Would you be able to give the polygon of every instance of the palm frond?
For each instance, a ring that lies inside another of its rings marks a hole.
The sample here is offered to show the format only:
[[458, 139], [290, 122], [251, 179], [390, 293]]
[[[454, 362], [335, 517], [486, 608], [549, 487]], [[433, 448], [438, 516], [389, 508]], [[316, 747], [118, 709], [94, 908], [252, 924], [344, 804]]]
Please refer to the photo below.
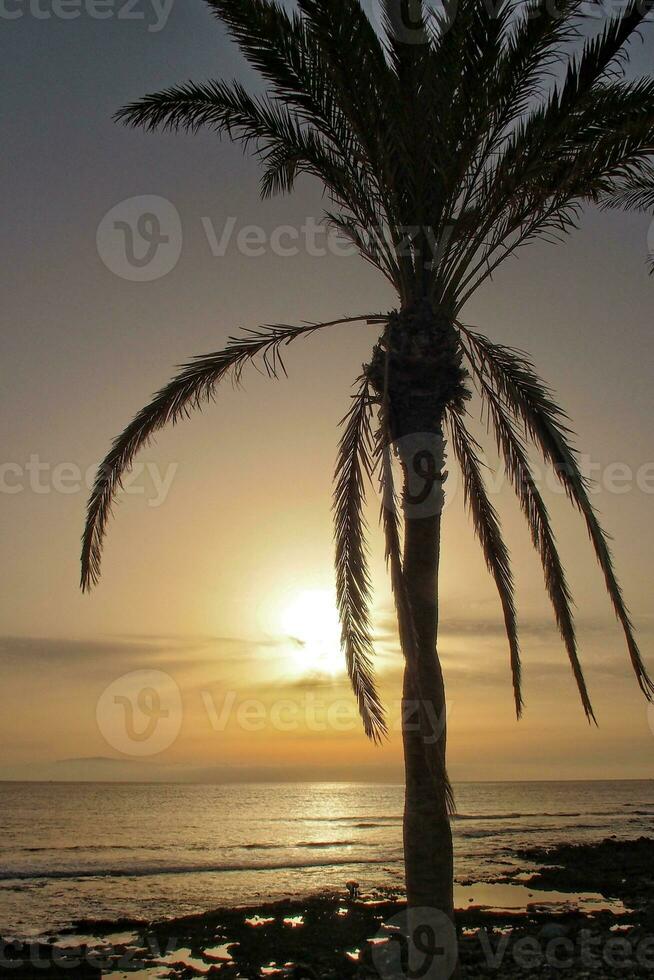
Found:
[[[378, 182], [365, 162], [356, 144], [329, 125], [308, 125], [285, 105], [266, 95], [254, 98], [240, 84], [211, 81], [201, 84], [190, 82], [150, 94], [124, 107], [116, 114], [116, 118], [129, 126], [155, 130], [187, 130], [195, 132], [205, 127], [249, 148], [264, 166], [260, 191], [264, 198], [280, 193], [290, 193], [299, 174], [309, 174], [320, 181], [333, 201], [346, 211], [362, 237], [366, 230], [382, 226], [385, 220], [385, 204], [381, 197]], [[399, 275], [396, 262], [375, 265], [399, 288]]]
[[555, 88], [542, 109], [534, 113], [526, 124], [522, 138], [529, 138], [529, 130], [537, 130], [541, 138], [555, 135], [565, 128], [567, 123], [574, 122], [575, 115], [593, 103], [596, 98], [620, 72], [616, 70], [624, 60], [626, 43], [639, 29], [651, 11], [650, 3], [639, 0], [629, 0], [624, 10], [609, 20], [599, 34], [586, 41], [580, 54], [570, 59], [563, 84]]
[[382, 501], [380, 517], [384, 534], [385, 550], [385, 558], [390, 575], [392, 591], [396, 607], [401, 645], [403, 651], [409, 660], [416, 659], [417, 640], [403, 568], [402, 555], [400, 514], [400, 501], [395, 486], [393, 473], [391, 439], [387, 428], [382, 422], [377, 437], [378, 455], [381, 459], [380, 473], [380, 489]]
[[381, 43], [359, 0], [298, 0], [298, 5], [306, 19], [307, 29], [318, 49], [326, 78], [355, 135], [359, 151], [375, 180], [377, 192], [388, 224], [395, 230], [412, 222], [404, 210], [405, 184], [414, 162], [403, 151], [402, 133], [406, 102], [397, 78], [388, 66]]
[[305, 28], [320, 60], [324, 83], [330, 86], [340, 110], [344, 115], [355, 136], [359, 150], [375, 174], [381, 175], [387, 173], [387, 162], [383, 156], [384, 135], [389, 123], [388, 111], [396, 101], [397, 88], [385, 59], [382, 45], [371, 23], [358, 0], [298, 0], [298, 6], [304, 18]]
[[[350, 169], [349, 161], [315, 128], [302, 126], [300, 120], [288, 108], [264, 95], [258, 98], [249, 94], [240, 83], [211, 81], [201, 84], [190, 82], [147, 95], [117, 111], [115, 119], [132, 127], [140, 127], [149, 131], [182, 129], [195, 132], [202, 128], [209, 128], [247, 146], [255, 143], [255, 152], [265, 163], [275, 154], [282, 152], [295, 163], [294, 172], [305, 170], [312, 172], [337, 191], [338, 184]], [[284, 188], [291, 189], [292, 181]]]
[[596, 557], [604, 576], [605, 584], [617, 618], [623, 629], [632, 665], [641, 689], [649, 700], [654, 700], [654, 685], [644, 664], [634, 633], [634, 627], [615, 572], [608, 536], [602, 528], [588, 493], [588, 482], [581, 471], [576, 451], [569, 442], [570, 431], [565, 413], [553, 400], [551, 393], [523, 352], [492, 343], [483, 335], [459, 323], [459, 327], [469, 342], [472, 354], [476, 358], [478, 370], [484, 374], [518, 421], [524, 424], [531, 439], [552, 466], [569, 499], [583, 516]]
[[567, 234], [576, 228], [583, 204], [608, 197], [613, 188], [646, 178], [651, 170], [654, 144], [654, 77], [629, 82], [614, 81], [592, 90], [569, 110], [555, 95], [548, 106], [537, 111], [521, 123], [508, 139], [494, 167], [487, 170], [479, 180], [474, 205], [479, 226], [459, 250], [462, 257], [450, 280], [458, 290], [459, 308], [486, 279], [518, 248], [535, 239]]
[[[226, 134], [233, 140], [246, 145], [255, 144], [255, 153], [265, 162], [281, 151], [294, 162], [294, 175], [303, 169], [312, 169], [331, 187], [334, 172], [347, 170], [348, 165], [339, 154], [315, 129], [303, 127], [297, 117], [286, 107], [266, 96], [258, 98], [251, 96], [240, 83], [210, 81], [200, 84], [190, 82], [147, 95], [116, 112], [116, 119], [132, 127], [140, 127], [149, 131], [182, 129], [195, 132], [202, 128], [210, 128], [219, 135]], [[292, 188], [292, 180], [287, 182], [285, 189]]]
[[565, 82], [558, 95], [557, 100], [559, 106], [570, 106], [579, 104], [580, 97], [589, 94], [602, 80], [622, 74], [626, 58], [625, 45], [639, 30], [652, 12], [651, 0], [629, 0], [624, 8], [614, 17], [608, 19], [606, 24], [600, 33], [586, 42], [580, 55], [572, 60], [569, 66]]
[[498, 63], [491, 99], [497, 111], [496, 122], [502, 130], [514, 119], [524, 114], [532, 100], [542, 93], [542, 86], [551, 80], [554, 70], [565, 58], [564, 50], [581, 35], [577, 18], [584, 5], [584, 0], [562, 0], [555, 8], [543, 0], [528, 0], [521, 7], [517, 21], [513, 21], [507, 26], [502, 56]]
[[303, 19], [296, 14], [287, 12], [281, 4], [267, 0], [207, 0], [216, 17], [224, 24], [249, 63], [268, 83], [273, 96], [319, 130], [343, 150], [351, 144], [353, 135], [340, 101], [335, 95], [319, 53]]
[[617, 209], [631, 211], [649, 212], [654, 215], [654, 180], [652, 176], [645, 175], [613, 189], [605, 195], [601, 202], [602, 208], [606, 210]]
[[[341, 159], [365, 171], [367, 179], [378, 195], [385, 186], [377, 179], [386, 169], [381, 155], [382, 137], [388, 128], [387, 110], [394, 103], [392, 76], [385, 61], [381, 44], [358, 0], [299, 0], [299, 13], [288, 13], [281, 5], [270, 0], [207, 0], [217, 17], [224, 23], [249, 62], [268, 83], [275, 98], [281, 100], [337, 150]], [[362, 194], [360, 204], [366, 200]]]
[[503, 458], [506, 471], [512, 483], [528, 525], [533, 544], [539, 555], [543, 569], [547, 592], [553, 607], [557, 624], [567, 651], [584, 710], [589, 721], [596, 720], [579, 658], [574, 620], [571, 608], [572, 597], [558, 551], [547, 508], [535, 482], [525, 446], [513, 418], [505, 409], [501, 400], [482, 374], [477, 373], [475, 363], [471, 360], [471, 365], [479, 383], [483, 399], [489, 409], [496, 438], [497, 447]]
[[[376, 469], [379, 468], [381, 499], [381, 521], [384, 533], [386, 562], [390, 573], [392, 590], [396, 607], [401, 645], [406, 658], [415, 663], [417, 659], [417, 639], [411, 606], [403, 569], [399, 513], [400, 515], [400, 501], [395, 487], [392, 462], [393, 458], [393, 442], [390, 418], [389, 376], [390, 372], [390, 357], [385, 357], [384, 386], [379, 415], [379, 427], [376, 439]], [[389, 321], [386, 326], [384, 341], [384, 349], [388, 352], [393, 324]]]
[[520, 246], [554, 231], [571, 231], [576, 225], [570, 218], [579, 202], [595, 200], [610, 182], [637, 171], [651, 159], [654, 128], [651, 77], [627, 84], [614, 81], [626, 56], [626, 44], [638, 31], [652, 7], [637, 0], [630, 0], [622, 14], [610, 19], [600, 34], [587, 41], [579, 55], [570, 59], [564, 82], [553, 89], [545, 104], [528, 114], [526, 104], [516, 127], [506, 136], [500, 152], [485, 155], [486, 166], [474, 172], [473, 210], [477, 212], [477, 230], [471, 238], [456, 243], [457, 264], [449, 266], [449, 292], [456, 286], [461, 300], [458, 308]]
[[488, 496], [482, 473], [482, 464], [478, 453], [480, 446], [466, 427], [461, 412], [449, 411], [447, 418], [455, 454], [463, 476], [464, 497], [473, 519], [474, 528], [481, 545], [487, 566], [495, 581], [503, 611], [506, 631], [509, 644], [514, 696], [517, 716], [521, 717], [524, 704], [522, 696], [521, 683], [522, 674], [514, 591], [514, 585], [509, 552], [504, 540], [498, 514]]
[[[642, 167], [639, 172], [627, 175], [624, 179], [614, 183], [599, 198], [600, 207], [605, 210], [617, 210], [632, 211], [648, 213], [654, 219], [654, 163]], [[654, 276], [654, 250], [651, 250], [649, 256], [650, 274]]]
[[443, 11], [438, 19], [440, 27], [430, 60], [430, 80], [433, 86], [430, 95], [438, 101], [436, 118], [449, 149], [447, 167], [448, 189], [460, 192], [465, 172], [472, 164], [497, 111], [492, 103], [495, 94], [495, 78], [503, 47], [503, 41], [512, 13], [512, 4], [506, 0], [491, 4], [484, 0], [471, 0], [464, 4], [449, 1], [444, 4]]
[[285, 371], [281, 349], [300, 336], [309, 334], [326, 327], [361, 321], [384, 322], [381, 318], [363, 316], [336, 320], [329, 322], [299, 326], [277, 325], [250, 331], [240, 337], [231, 337], [224, 350], [195, 358], [152, 399], [117, 438], [99, 468], [87, 507], [87, 518], [83, 536], [81, 582], [82, 590], [87, 591], [99, 582], [103, 544], [116, 495], [121, 488], [124, 475], [129, 471], [137, 454], [159, 430], [169, 424], [174, 425], [213, 398], [216, 386], [229, 374], [237, 384], [246, 364], [259, 358], [267, 375], [274, 378]]
[[[364, 10], [359, 0], [298, 0], [298, 7], [305, 16], [308, 29], [329, 63], [331, 71], [335, 71], [339, 84], [339, 92], [348, 72], [352, 72], [352, 78], [361, 80], [366, 72], [368, 84], [372, 82], [373, 90], [357, 93], [360, 97], [364, 112], [370, 112], [372, 99], [386, 89], [391, 79], [384, 56], [383, 46]], [[352, 99], [353, 93], [349, 92], [348, 101]]]
[[364, 513], [366, 482], [372, 475], [374, 451], [371, 424], [371, 410], [369, 384], [364, 378], [343, 421], [343, 434], [340, 442], [335, 476], [334, 499], [334, 524], [337, 603], [342, 627], [341, 637], [349, 675], [367, 736], [379, 743], [387, 733], [383, 709], [375, 684], [372, 664], [374, 652], [371, 637], [370, 614], [371, 590], [366, 539], [367, 528]]
[[396, 257], [385, 236], [383, 227], [377, 226], [370, 228], [363, 227], [361, 223], [348, 214], [325, 210], [324, 214], [326, 221], [346, 239], [354, 244], [364, 259], [384, 274], [388, 281], [395, 285], [399, 282], [400, 272]]

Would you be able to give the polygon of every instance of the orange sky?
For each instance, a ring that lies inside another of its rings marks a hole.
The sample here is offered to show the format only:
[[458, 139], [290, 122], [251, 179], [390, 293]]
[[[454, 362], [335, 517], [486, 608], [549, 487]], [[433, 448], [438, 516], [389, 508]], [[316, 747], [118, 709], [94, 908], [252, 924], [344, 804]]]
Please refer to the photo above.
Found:
[[[142, 91], [184, 77], [241, 71], [199, 3], [174, 10], [165, 32], [144, 35], [117, 23], [51, 24], [47, 37], [35, 23], [8, 24], [16, 43], [9, 59], [22, 103], [9, 125], [12, 144], [29, 161], [49, 159], [48, 181], [35, 163], [12, 172], [4, 185], [8, 258], [0, 352], [3, 554], [0, 570], [1, 658], [5, 696], [0, 721], [0, 778], [401, 778], [398, 734], [382, 749], [368, 745], [360, 729], [308, 731], [311, 698], [353, 706], [343, 676], [317, 673], [313, 654], [302, 670], [283, 614], [305, 591], [332, 589], [330, 492], [338, 423], [348, 406], [350, 386], [376, 339], [375, 327], [357, 326], [306, 339], [288, 353], [289, 379], [275, 384], [251, 372], [243, 392], [226, 388], [213, 408], [160, 438], [141, 459], [150, 466], [120, 504], [109, 537], [102, 583], [89, 598], [78, 593], [78, 549], [86, 495], [65, 466], [85, 472], [104, 454], [111, 438], [187, 356], [217, 349], [236, 328], [387, 310], [395, 299], [362, 260], [334, 256], [246, 257], [235, 248], [216, 258], [207, 241], [205, 223], [297, 227], [320, 213], [320, 194], [307, 182], [293, 201], [258, 202], [256, 169], [238, 150], [207, 137], [147, 136], [114, 128], [110, 112]], [[519, 727], [515, 721], [500, 610], [463, 509], [453, 465], [443, 545], [441, 645], [449, 689], [453, 779], [652, 777], [653, 731], [580, 524], [558, 495], [551, 498], [561, 549], [576, 593], [582, 654], [601, 729], [587, 727], [543, 591], [542, 577], [514, 502], [505, 490], [497, 497], [514, 555], [523, 638], [527, 712]], [[465, 312], [465, 319], [501, 341], [527, 348], [574, 418], [581, 446], [604, 485], [595, 499], [615, 542], [617, 564], [650, 666], [654, 667], [651, 591], [653, 566], [652, 309], [654, 282], [646, 276], [647, 218], [594, 214], [564, 248], [535, 247], [504, 270]], [[104, 214], [122, 199], [152, 193], [172, 201], [183, 219], [184, 247], [176, 269], [152, 283], [127, 282], [108, 271], [95, 250], [96, 229]], [[134, 670], [164, 670], [181, 690], [182, 725], [173, 743], [159, 754], [135, 759], [107, 742], [96, 719], [98, 701], [109, 684]], [[377, 528], [377, 500], [371, 504], [380, 683], [391, 709], [399, 696], [401, 667]], [[247, 699], [262, 703], [266, 721], [261, 731], [246, 731], [236, 714]], [[294, 730], [280, 731], [269, 714], [280, 700], [295, 703], [300, 720]], [[206, 702], [220, 706], [230, 691], [237, 700], [226, 729], [215, 731]], [[27, 69], [34, 42], [44, 54], [43, 85]], [[628, 465], [631, 478], [615, 492], [616, 464]], [[157, 491], [151, 474], [172, 482]]]

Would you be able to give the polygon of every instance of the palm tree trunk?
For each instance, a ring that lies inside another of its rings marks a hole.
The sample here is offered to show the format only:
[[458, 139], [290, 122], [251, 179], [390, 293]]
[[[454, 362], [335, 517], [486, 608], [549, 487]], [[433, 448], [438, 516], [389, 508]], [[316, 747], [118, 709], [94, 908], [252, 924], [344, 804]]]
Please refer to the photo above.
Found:
[[[435, 777], [435, 772], [444, 774], [446, 754], [446, 708], [443, 676], [437, 652], [438, 601], [437, 597], [441, 516], [405, 519], [404, 575], [416, 633], [416, 663], [406, 662], [403, 695], [403, 735], [406, 787], [404, 821], [404, 845], [407, 897], [410, 906], [436, 908], [453, 918], [453, 865], [452, 840], [445, 780]], [[419, 703], [422, 699], [422, 723]]]
[[[387, 331], [368, 367], [368, 376], [384, 403], [389, 435], [401, 460], [404, 475], [403, 502], [405, 534], [402, 566], [403, 600], [397, 605], [405, 664], [402, 723], [406, 784], [404, 820], [404, 848], [408, 910], [408, 950], [416, 975], [441, 980], [459, 976], [453, 894], [453, 850], [449, 811], [449, 786], [446, 773], [446, 706], [443, 676], [437, 652], [438, 608], [438, 580], [445, 455], [443, 424], [448, 406], [462, 405], [468, 395], [460, 345], [452, 320], [425, 303], [413, 310], [391, 315]], [[434, 955], [425, 959], [425, 937]]]
[[[447, 980], [460, 976], [454, 914], [453, 883], [454, 879], [453, 844], [449, 813], [449, 786], [446, 773], [446, 751], [447, 733], [445, 686], [437, 649], [438, 613], [438, 580], [440, 548], [441, 511], [427, 516], [413, 516], [411, 504], [407, 504], [408, 487], [404, 487], [405, 508], [404, 577], [414, 630], [413, 648], [405, 663], [402, 712], [405, 773], [405, 801], [403, 831], [406, 889], [408, 910], [407, 931], [409, 963], [416, 974], [431, 980]], [[442, 470], [442, 458], [438, 470]]]

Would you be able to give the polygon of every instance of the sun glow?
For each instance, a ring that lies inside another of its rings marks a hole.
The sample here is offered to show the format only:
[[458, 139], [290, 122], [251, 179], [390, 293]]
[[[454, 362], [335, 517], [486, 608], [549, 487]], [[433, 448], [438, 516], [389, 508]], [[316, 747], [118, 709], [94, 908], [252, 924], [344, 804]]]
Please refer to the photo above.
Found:
[[293, 660], [295, 669], [301, 674], [320, 674], [335, 676], [344, 671], [344, 660], [340, 644], [340, 625], [333, 594], [327, 590], [306, 590], [299, 593], [284, 610], [281, 617], [282, 629], [294, 640]]

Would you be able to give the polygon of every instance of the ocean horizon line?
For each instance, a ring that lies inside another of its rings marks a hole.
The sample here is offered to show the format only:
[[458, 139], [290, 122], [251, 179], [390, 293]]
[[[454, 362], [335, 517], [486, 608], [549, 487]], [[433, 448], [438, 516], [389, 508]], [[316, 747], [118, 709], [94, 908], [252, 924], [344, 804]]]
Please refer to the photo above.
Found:
[[[299, 778], [239, 779], [210, 780], [174, 779], [38, 779], [17, 779], [0, 777], [0, 785], [44, 785], [59, 784], [63, 785], [154, 786], [175, 786], [179, 787], [200, 786], [264, 786], [277, 785], [376, 786], [383, 787], [404, 785], [402, 780], [310, 778]], [[618, 783], [623, 784], [654, 783], [654, 776], [634, 778], [605, 777], [585, 778], [565, 777], [554, 779], [472, 779], [452, 780], [452, 786], [483, 785], [529, 785], [587, 784]]]

